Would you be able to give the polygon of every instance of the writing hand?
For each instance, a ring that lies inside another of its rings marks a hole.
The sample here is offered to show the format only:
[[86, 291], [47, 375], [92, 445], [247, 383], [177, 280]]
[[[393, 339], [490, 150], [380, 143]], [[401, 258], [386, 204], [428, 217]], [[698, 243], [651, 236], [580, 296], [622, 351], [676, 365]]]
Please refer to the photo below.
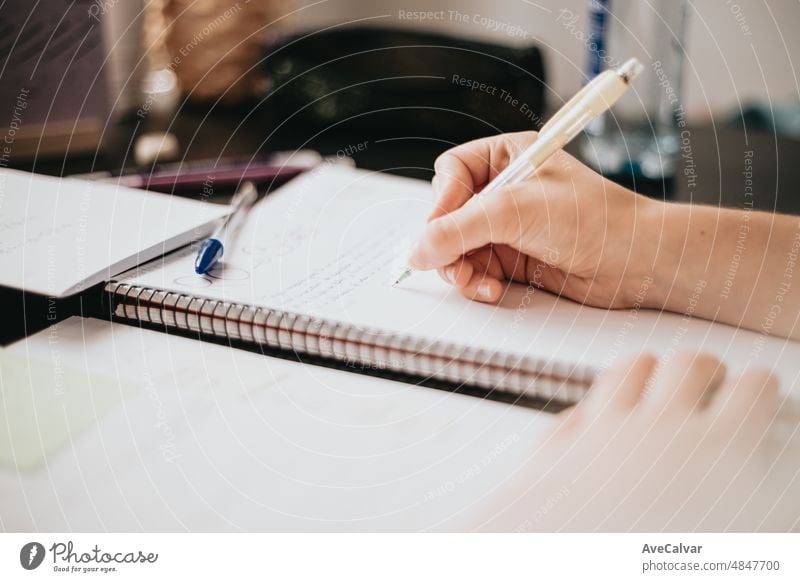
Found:
[[466, 297], [491, 302], [500, 298], [505, 280], [529, 283], [592, 305], [617, 308], [629, 304], [648, 272], [653, 249], [647, 220], [658, 220], [657, 202], [635, 194], [600, 176], [564, 152], [556, 153], [531, 179], [485, 197], [474, 196], [537, 137], [533, 131], [476, 140], [451, 149], [437, 159], [433, 183], [438, 200], [428, 224], [409, 257], [410, 266], [421, 270], [438, 269], [443, 278], [459, 287]]
[[[437, 269], [445, 280], [457, 286], [466, 297], [489, 302], [498, 301], [508, 281], [530, 284], [583, 303], [599, 307], [624, 308], [638, 302], [641, 307], [683, 312], [690, 297], [695, 304], [694, 315], [766, 333], [800, 340], [800, 286], [793, 285], [800, 254], [800, 221], [794, 216], [684, 203], [668, 203], [640, 196], [606, 179], [564, 152], [555, 153], [529, 180], [486, 196], [474, 196], [536, 138], [534, 131], [479, 139], [453, 148], [437, 159], [433, 184], [437, 196], [436, 207], [408, 259], [411, 267], [422, 270]], [[636, 296], [647, 278], [649, 291], [643, 299]]]

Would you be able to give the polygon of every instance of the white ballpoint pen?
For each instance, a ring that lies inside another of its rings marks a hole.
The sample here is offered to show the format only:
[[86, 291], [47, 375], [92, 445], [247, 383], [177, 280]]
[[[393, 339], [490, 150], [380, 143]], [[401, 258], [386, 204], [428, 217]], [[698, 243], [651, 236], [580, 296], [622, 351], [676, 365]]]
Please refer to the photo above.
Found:
[[[480, 192], [482, 197], [526, 179], [536, 172], [550, 156], [565, 146], [585, 128], [592, 120], [605, 112], [619, 100], [630, 87], [630, 82], [644, 69], [639, 61], [633, 58], [628, 60], [617, 69], [604, 71], [587, 84], [554, 115], [542, 128], [535, 142], [530, 146]], [[408, 266], [395, 280], [392, 286], [397, 286], [414, 272]]]

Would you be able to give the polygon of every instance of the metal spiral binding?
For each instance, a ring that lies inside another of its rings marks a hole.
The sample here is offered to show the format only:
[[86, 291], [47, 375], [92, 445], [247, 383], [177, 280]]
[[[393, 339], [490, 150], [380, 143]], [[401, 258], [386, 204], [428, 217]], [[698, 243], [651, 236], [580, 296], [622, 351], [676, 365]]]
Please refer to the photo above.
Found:
[[[338, 360], [348, 366], [355, 362], [398, 372], [414, 374], [461, 384], [466, 381], [490, 389], [573, 402], [581, 398], [586, 389], [594, 381], [595, 370], [588, 366], [507, 353], [493, 353], [484, 349], [461, 346], [437, 340], [433, 341], [410, 335], [390, 336], [378, 330], [317, 319], [312, 316], [184, 295], [111, 281], [105, 287], [111, 317], [181, 329], [293, 351], [297, 353]], [[190, 315], [197, 318], [196, 331], [191, 326]]]

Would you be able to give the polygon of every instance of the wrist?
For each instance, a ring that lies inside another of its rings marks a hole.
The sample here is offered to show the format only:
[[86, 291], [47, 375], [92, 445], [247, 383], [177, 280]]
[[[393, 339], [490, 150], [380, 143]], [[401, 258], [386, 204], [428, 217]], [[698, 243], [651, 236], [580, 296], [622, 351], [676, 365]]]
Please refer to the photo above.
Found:
[[[637, 195], [635, 201], [632, 236], [629, 240], [630, 248], [626, 266], [624, 270], [625, 278], [623, 285], [626, 305], [652, 309], [661, 309], [667, 297], [663, 290], [663, 274], [670, 269], [669, 265], [674, 259], [668, 259], [665, 252], [667, 244], [666, 237], [669, 230], [667, 223], [671, 213], [670, 205], [664, 202]], [[674, 243], [669, 242], [669, 247]]]
[[703, 294], [708, 282], [708, 267], [711, 262], [714, 240], [723, 226], [719, 222], [719, 209], [688, 204], [661, 203], [659, 209], [653, 209], [647, 227], [655, 243], [651, 251], [649, 275], [652, 280], [652, 287], [643, 305], [649, 308], [678, 312], [694, 311], [699, 298]]

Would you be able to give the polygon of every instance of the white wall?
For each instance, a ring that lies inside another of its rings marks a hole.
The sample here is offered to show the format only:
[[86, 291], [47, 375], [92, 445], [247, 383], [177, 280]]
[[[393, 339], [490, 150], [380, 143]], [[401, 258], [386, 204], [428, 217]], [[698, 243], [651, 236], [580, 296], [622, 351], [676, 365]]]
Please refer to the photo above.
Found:
[[[684, 78], [684, 104], [692, 121], [700, 121], [712, 115], [725, 114], [752, 100], [771, 100], [775, 102], [798, 102], [800, 94], [800, 0], [688, 0], [689, 13], [686, 46], [688, 56]], [[297, 6], [309, 6], [299, 12], [295, 23], [301, 28], [322, 26], [360, 19], [379, 25], [410, 26], [510, 44], [535, 41], [545, 49], [551, 90], [562, 98], [574, 92], [579, 85], [584, 65], [584, 43], [556, 21], [562, 8], [584, 17], [586, 0], [461, 0], [324, 0], [310, 7], [312, 0], [295, 0]], [[527, 34], [528, 40], [510, 36], [502, 31], [493, 31], [472, 20], [476, 14], [518, 26]], [[418, 23], [399, 18], [400, 12], [446, 10], [445, 20]], [[469, 22], [464, 23], [450, 17], [450, 9], [469, 15]]]

